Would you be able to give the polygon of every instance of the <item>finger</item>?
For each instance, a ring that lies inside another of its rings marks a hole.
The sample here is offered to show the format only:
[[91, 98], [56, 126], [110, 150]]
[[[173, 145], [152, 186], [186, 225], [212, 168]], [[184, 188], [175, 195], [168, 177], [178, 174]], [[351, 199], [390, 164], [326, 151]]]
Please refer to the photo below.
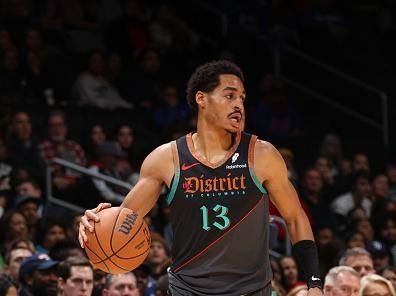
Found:
[[89, 221], [86, 216], [83, 216], [80, 220], [80, 227], [82, 227], [82, 231], [83, 231], [85, 235], [85, 229], [87, 229], [91, 232], [93, 232], [94, 228], [94, 227]]
[[81, 248], [84, 248], [84, 244], [83, 239], [81, 234], [79, 232], [78, 237], [78, 238]]
[[[92, 220], [96, 222], [99, 222], [99, 217], [92, 211], [94, 210], [86, 210], [85, 212], [85, 216], [82, 218], [85, 218], [88, 222], [88, 220]], [[87, 226], [88, 228], [88, 225]]]
[[95, 211], [96, 213], [104, 209], [111, 207], [111, 204], [109, 203], [101, 203], [98, 205], [99, 206], [95, 208]]

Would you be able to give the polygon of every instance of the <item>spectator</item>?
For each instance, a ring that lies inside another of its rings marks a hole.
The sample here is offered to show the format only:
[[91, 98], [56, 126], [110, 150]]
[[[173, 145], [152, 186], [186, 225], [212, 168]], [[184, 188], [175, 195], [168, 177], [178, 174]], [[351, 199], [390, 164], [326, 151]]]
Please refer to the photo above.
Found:
[[16, 248], [12, 248], [6, 252], [5, 259], [5, 266], [4, 270], [6, 274], [10, 276], [12, 279], [17, 281], [20, 267], [22, 261], [27, 258], [32, 256], [33, 255], [33, 251], [27, 248], [22, 248], [18, 247]]
[[392, 283], [383, 277], [379, 275], [375, 274], [371, 274], [366, 276], [361, 279], [360, 296], [367, 296], [375, 294], [378, 295], [384, 295], [395, 296], [395, 291], [392, 285]]
[[161, 89], [160, 101], [161, 100], [160, 104], [157, 108], [153, 110], [153, 117], [154, 123], [156, 127], [166, 133], [172, 125], [177, 124], [186, 124], [189, 111], [189, 107], [184, 101], [180, 101], [179, 96], [179, 91], [176, 85], [168, 84]]
[[339, 215], [340, 218], [345, 217], [350, 210], [356, 206], [361, 205], [365, 210], [367, 215], [370, 216], [372, 203], [370, 199], [371, 189], [369, 175], [364, 171], [358, 171], [354, 176], [352, 183], [352, 190], [349, 192], [339, 196], [331, 203], [331, 208], [334, 213]]
[[393, 263], [392, 257], [390, 253], [385, 244], [380, 241], [376, 240], [374, 240], [368, 243], [366, 248], [370, 253], [372, 257], [373, 261], [374, 268], [377, 274], [379, 274], [386, 268], [392, 265]]
[[154, 295], [156, 288], [157, 283], [156, 282], [151, 276], [151, 270], [150, 266], [146, 263], [144, 263], [140, 265], [140, 266], [133, 270], [133, 272], [136, 278], [137, 287], [140, 294], [140, 296], [154, 296]]
[[151, 235], [151, 242], [150, 251], [148, 256], [146, 260], [149, 265], [150, 265], [151, 269], [151, 275], [154, 280], [158, 280], [159, 277], [166, 273], [166, 269], [169, 267], [170, 263], [169, 252], [165, 239], [158, 233], [152, 232]]
[[70, 257], [65, 260], [59, 263], [57, 270], [58, 279], [57, 286], [57, 296], [91, 296], [93, 289], [93, 269], [91, 264], [86, 258], [82, 257]]
[[288, 292], [295, 287], [304, 283], [300, 282], [298, 276], [298, 271], [296, 263], [294, 258], [289, 256], [285, 256], [280, 259], [280, 263], [282, 274], [282, 278], [283, 286], [286, 290]]
[[0, 55], [2, 55], [6, 49], [10, 48], [15, 47], [15, 45], [13, 41], [11, 36], [10, 31], [3, 27], [1, 27], [0, 30]]
[[126, 179], [133, 176], [130, 174], [134, 174], [133, 178], [137, 181], [138, 175], [138, 170], [136, 157], [134, 131], [132, 127], [128, 125], [123, 124], [117, 128], [116, 143], [126, 155], [126, 157], [119, 159], [118, 164], [120, 174], [123, 179]]
[[68, 223], [66, 232], [67, 234], [67, 240], [70, 241], [77, 243], [78, 243], [78, 232], [80, 219], [82, 216], [82, 214], [80, 213], [74, 213], [71, 218], [71, 223]]
[[381, 273], [381, 277], [382, 276], [388, 280], [392, 283], [394, 289], [396, 289], [396, 267], [394, 266], [388, 266], [390, 267], [386, 267]]
[[[66, 116], [64, 112], [57, 110], [50, 112], [48, 119], [48, 139], [42, 142], [39, 146], [41, 156], [44, 161], [49, 160], [57, 157], [81, 166], [86, 166], [86, 158], [85, 153], [81, 146], [76, 142], [68, 139], [68, 128], [66, 122]], [[70, 198], [76, 189], [76, 180], [78, 176], [74, 171], [65, 170], [57, 165], [54, 165], [53, 170], [53, 184], [58, 194], [63, 194], [62, 198]]]
[[366, 173], [370, 173], [370, 166], [368, 158], [366, 154], [362, 153], [358, 153], [354, 154], [352, 162], [352, 169], [354, 173], [356, 173], [360, 171], [365, 171]]
[[169, 279], [168, 274], [164, 274], [159, 278], [157, 282], [157, 286], [155, 294], [155, 296], [165, 296], [169, 295], [167, 293], [169, 283]]
[[0, 137], [0, 219], [3, 214], [10, 196], [12, 187], [11, 186], [11, 180], [13, 171], [13, 167], [8, 163], [7, 158], [7, 149], [2, 139]]
[[308, 217], [310, 217], [312, 221], [313, 227], [319, 227], [324, 223], [329, 226], [336, 227], [336, 221], [334, 216], [329, 209], [326, 196], [323, 190], [323, 181], [321, 177], [320, 172], [316, 169], [312, 168], [307, 170], [304, 175], [301, 186], [300, 198], [302, 199], [302, 203], [304, 203], [309, 210]]
[[15, 207], [23, 214], [26, 220], [28, 228], [28, 235], [31, 240], [35, 237], [36, 230], [40, 219], [39, 208], [41, 200], [39, 198], [31, 196], [17, 196], [16, 199], [15, 203]]
[[86, 149], [88, 157], [92, 160], [95, 158], [95, 154], [97, 147], [97, 146], [102, 144], [106, 141], [107, 137], [107, 134], [102, 124], [95, 124], [90, 129], [86, 145]]
[[284, 160], [287, 167], [289, 179], [294, 185], [296, 185], [298, 180], [298, 176], [297, 171], [294, 164], [295, 158], [294, 154], [292, 150], [287, 148], [280, 148], [279, 151], [281, 155]]
[[8, 159], [13, 167], [18, 170], [26, 170], [28, 175], [31, 175], [37, 178], [44, 176], [44, 164], [41, 159], [38, 147], [38, 143], [33, 135], [33, 132], [30, 115], [28, 113], [21, 111], [17, 111], [12, 116], [9, 126], [7, 143]]
[[325, 278], [324, 287], [324, 296], [350, 295], [357, 296], [359, 292], [360, 286], [360, 275], [353, 268], [346, 266], [336, 266], [329, 270]]
[[389, 179], [390, 187], [390, 196], [392, 200], [396, 200], [396, 162], [388, 162], [388, 163], [386, 166], [386, 174]]
[[[98, 146], [96, 154], [97, 160], [88, 168], [94, 172], [99, 172], [111, 177], [118, 179], [122, 179], [118, 170], [117, 161], [121, 158], [125, 157], [126, 155], [119, 147], [112, 142], [107, 142], [103, 144]], [[102, 200], [118, 204], [122, 202], [128, 190], [117, 186], [113, 186], [109, 184], [104, 181], [98, 179], [92, 178], [94, 185]]]
[[48, 255], [53, 259], [60, 262], [61, 262], [65, 260], [70, 257], [76, 257], [81, 258], [86, 257], [86, 254], [76, 242], [67, 240], [63, 240], [56, 242], [51, 248]]
[[358, 272], [361, 278], [366, 275], [375, 273], [373, 262], [371, 255], [368, 251], [362, 248], [355, 248], [351, 249], [347, 249], [339, 261], [339, 266], [347, 266], [351, 267]]
[[132, 109], [133, 105], [122, 98], [117, 90], [109, 83], [105, 77], [105, 71], [104, 54], [97, 50], [90, 52], [86, 69], [80, 74], [75, 83], [73, 93], [79, 105], [91, 106], [108, 110], [112, 110], [118, 108]]
[[19, 295], [18, 293], [18, 289], [19, 287], [16, 281], [5, 274], [0, 274], [0, 295], [11, 296], [15, 296]]
[[375, 202], [378, 200], [385, 200], [389, 199], [390, 195], [390, 190], [388, 177], [384, 174], [378, 174], [373, 178], [372, 185], [372, 194], [373, 202]]
[[53, 260], [46, 254], [41, 253], [37, 253], [32, 256], [25, 259], [21, 264], [19, 275], [19, 280], [22, 285], [22, 288], [20, 292], [20, 296], [57, 296], [57, 284], [56, 269], [58, 262]]
[[48, 253], [53, 246], [57, 243], [66, 239], [66, 228], [64, 225], [64, 223], [55, 218], [48, 218], [41, 221], [40, 226], [37, 230], [36, 239], [36, 247], [38, 252], [44, 253]]
[[28, 229], [26, 220], [23, 214], [19, 211], [15, 209], [11, 209], [6, 212], [2, 218], [2, 225], [1, 234], [2, 238], [1, 242], [2, 244], [3, 250], [9, 249], [12, 242], [17, 239], [23, 238], [27, 238], [28, 234]]
[[328, 160], [330, 169], [330, 174], [334, 177], [338, 175], [338, 166], [340, 163], [343, 157], [343, 149], [341, 141], [339, 137], [335, 134], [327, 134], [324, 138], [321, 145], [320, 151], [320, 155]]
[[132, 59], [138, 56], [147, 46], [149, 42], [149, 38], [147, 30], [148, 25], [146, 20], [147, 18], [143, 2], [139, 0], [126, 0], [122, 2], [123, 8], [123, 15], [109, 24], [106, 34], [106, 40], [107, 46], [111, 51], [115, 51], [121, 53], [121, 55], [127, 59]]
[[107, 275], [103, 291], [101, 296], [116, 296], [120, 295], [137, 296], [145, 296], [144, 294], [140, 294], [137, 285], [137, 281], [135, 276], [132, 272], [128, 272], [128, 273], [116, 275], [109, 274]]
[[354, 232], [347, 233], [344, 238], [344, 239], [346, 246], [347, 249], [357, 248], [357, 247], [361, 248], [365, 248], [366, 244], [364, 235], [361, 233], [357, 231], [352, 231]]

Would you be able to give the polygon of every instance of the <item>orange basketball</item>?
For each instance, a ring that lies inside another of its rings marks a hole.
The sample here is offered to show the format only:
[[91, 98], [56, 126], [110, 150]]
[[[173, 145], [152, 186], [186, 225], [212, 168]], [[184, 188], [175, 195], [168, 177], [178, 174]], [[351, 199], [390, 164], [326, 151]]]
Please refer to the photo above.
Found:
[[85, 245], [85, 251], [91, 263], [99, 269], [108, 273], [115, 274], [125, 273], [134, 269], [140, 265], [146, 258], [150, 249], [151, 239], [150, 232], [146, 223], [138, 214], [127, 208], [113, 207], [100, 211], [98, 214], [100, 222], [94, 224], [94, 232], [86, 231], [88, 239]]

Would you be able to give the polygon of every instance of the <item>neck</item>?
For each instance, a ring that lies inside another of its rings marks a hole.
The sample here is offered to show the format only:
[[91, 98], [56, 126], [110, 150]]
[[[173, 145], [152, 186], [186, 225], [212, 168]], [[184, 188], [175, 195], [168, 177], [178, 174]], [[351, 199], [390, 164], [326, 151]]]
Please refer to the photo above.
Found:
[[197, 128], [197, 132], [192, 138], [195, 150], [204, 157], [210, 162], [216, 162], [216, 157], [223, 157], [232, 147], [235, 142], [235, 135], [223, 129], [219, 129], [209, 125], [206, 121], [202, 121], [198, 120]]

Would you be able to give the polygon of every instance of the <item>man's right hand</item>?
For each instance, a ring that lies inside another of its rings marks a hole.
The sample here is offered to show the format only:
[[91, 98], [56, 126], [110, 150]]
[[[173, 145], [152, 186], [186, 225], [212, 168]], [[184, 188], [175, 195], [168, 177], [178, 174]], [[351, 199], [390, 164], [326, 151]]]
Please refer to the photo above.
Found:
[[93, 232], [94, 228], [90, 221], [99, 222], [100, 219], [97, 215], [97, 213], [104, 209], [112, 207], [110, 203], [100, 203], [96, 208], [88, 210], [85, 211], [84, 215], [80, 220], [79, 229], [79, 233], [78, 238], [82, 249], [83, 247], [84, 249], [85, 242], [87, 241], [86, 230], [87, 228], [89, 232]]

